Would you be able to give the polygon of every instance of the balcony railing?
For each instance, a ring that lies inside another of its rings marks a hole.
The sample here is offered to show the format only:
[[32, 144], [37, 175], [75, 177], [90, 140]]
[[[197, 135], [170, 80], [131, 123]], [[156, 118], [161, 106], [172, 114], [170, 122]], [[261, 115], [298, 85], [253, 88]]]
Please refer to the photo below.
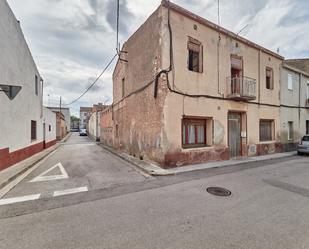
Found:
[[255, 100], [256, 98], [256, 79], [251, 78], [242, 76], [240, 77], [236, 76], [238, 77], [227, 77], [227, 97], [232, 99], [246, 101]]

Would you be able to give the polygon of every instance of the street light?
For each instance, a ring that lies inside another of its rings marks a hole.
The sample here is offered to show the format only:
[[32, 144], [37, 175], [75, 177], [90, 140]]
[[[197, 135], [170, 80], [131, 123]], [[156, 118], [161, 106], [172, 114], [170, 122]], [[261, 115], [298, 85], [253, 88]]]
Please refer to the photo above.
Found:
[[0, 84], [0, 91], [4, 92], [10, 100], [13, 100], [20, 91], [23, 88], [20, 86], [16, 86]]

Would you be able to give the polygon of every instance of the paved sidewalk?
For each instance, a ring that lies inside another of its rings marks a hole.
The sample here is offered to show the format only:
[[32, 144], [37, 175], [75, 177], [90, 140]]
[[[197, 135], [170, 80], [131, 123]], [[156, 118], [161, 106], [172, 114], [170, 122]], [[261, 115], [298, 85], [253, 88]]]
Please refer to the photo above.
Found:
[[208, 163], [199, 164], [183, 166], [175, 168], [165, 169], [158, 166], [151, 162], [144, 160], [139, 160], [139, 159], [122, 152], [120, 152], [106, 145], [100, 144], [100, 146], [126, 161], [138, 167], [146, 173], [150, 175], [155, 176], [173, 175], [181, 173], [194, 171], [213, 168], [217, 168], [229, 166], [245, 164], [248, 163], [265, 161], [293, 156], [297, 154], [296, 152], [279, 153], [262, 156], [252, 157], [247, 157], [236, 159], [225, 161], [212, 162]]
[[54, 151], [59, 147], [61, 146], [61, 143], [65, 142], [70, 136], [70, 132], [59, 144], [59, 142], [55, 145], [36, 154], [0, 172], [0, 198], [9, 189], [17, 182], [24, 177], [22, 177], [22, 176], [34, 168], [36, 164], [40, 162]]

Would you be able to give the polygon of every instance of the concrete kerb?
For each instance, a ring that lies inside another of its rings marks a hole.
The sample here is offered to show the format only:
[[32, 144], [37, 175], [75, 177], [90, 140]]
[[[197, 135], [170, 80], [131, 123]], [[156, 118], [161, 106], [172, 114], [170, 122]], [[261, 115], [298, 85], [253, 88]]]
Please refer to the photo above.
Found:
[[157, 166], [147, 162], [143, 160], [138, 159], [129, 155], [125, 153], [122, 153], [113, 148], [112, 148], [101, 143], [98, 143], [99, 146], [116, 156], [127, 162], [136, 167], [145, 174], [149, 176], [158, 176], [169, 175], [171, 174], [167, 174], [166, 170], [163, 169]]
[[[2, 180], [0, 178], [0, 198], [7, 193], [3, 193], [8, 191], [4, 191], [7, 186], [21, 176], [25, 174], [29, 171], [33, 169], [33, 167], [42, 161], [51, 154], [58, 149], [61, 145], [61, 143], [63, 143], [67, 141], [71, 135], [71, 133], [70, 133], [66, 135], [66, 137], [61, 140], [61, 142], [51, 147], [46, 150], [41, 152], [42, 154], [40, 155], [36, 154], [29, 158], [27, 159], [30, 160], [33, 158], [37, 157], [38, 158], [33, 161], [29, 162], [29, 163], [22, 167], [17, 171], [11, 174], [11, 176], [9, 173], [7, 178]], [[13, 170], [13, 167], [15, 167], [19, 164], [23, 164], [26, 163], [25, 160], [14, 165], [7, 169], [8, 170]], [[21, 177], [18, 182], [15, 185], [23, 179]]]
[[143, 160], [143, 161], [124, 153], [122, 153], [112, 148], [101, 143], [98, 144], [108, 151], [126, 161], [127, 162], [132, 164], [147, 174], [154, 176], [161, 176], [174, 175], [182, 173], [195, 171], [208, 169], [215, 168], [225, 167], [239, 165], [243, 165], [245, 164], [266, 161], [288, 157], [296, 155], [296, 152], [280, 153], [263, 156], [247, 158], [243, 158], [236, 160], [221, 161], [195, 165], [191, 165], [168, 169], [163, 169], [158, 166], [151, 163]]

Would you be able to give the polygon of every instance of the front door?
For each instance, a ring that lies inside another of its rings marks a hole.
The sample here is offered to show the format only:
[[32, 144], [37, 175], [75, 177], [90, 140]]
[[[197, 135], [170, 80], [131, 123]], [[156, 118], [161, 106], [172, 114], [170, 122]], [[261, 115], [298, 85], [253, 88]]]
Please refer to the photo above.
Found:
[[229, 113], [228, 116], [228, 139], [230, 152], [230, 156], [231, 158], [235, 158], [241, 156], [241, 114], [237, 113]]

